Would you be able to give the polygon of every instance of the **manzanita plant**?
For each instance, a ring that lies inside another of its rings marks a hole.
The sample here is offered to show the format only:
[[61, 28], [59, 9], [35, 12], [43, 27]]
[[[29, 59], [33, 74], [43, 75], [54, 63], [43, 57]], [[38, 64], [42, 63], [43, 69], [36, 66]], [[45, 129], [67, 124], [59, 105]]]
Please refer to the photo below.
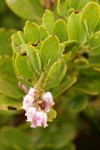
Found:
[[[4, 29], [0, 29], [0, 37], [1, 41], [0, 54], [0, 85], [1, 83], [0, 92], [0, 109], [5, 110], [18, 110], [25, 109], [24, 115], [26, 116], [26, 120], [31, 123], [32, 128], [43, 126], [44, 128], [48, 126], [51, 121], [57, 116], [58, 120], [62, 116], [60, 123], [65, 124], [66, 121], [66, 126], [61, 125], [61, 130], [65, 130], [70, 132], [70, 137], [62, 135], [62, 137], [67, 139], [68, 143], [63, 141], [61, 144], [58, 144], [60, 139], [54, 142], [53, 148], [58, 149], [64, 148], [67, 144], [67, 149], [74, 150], [75, 148], [71, 142], [75, 138], [79, 113], [82, 112], [88, 117], [92, 119], [94, 125], [96, 125], [93, 120], [94, 116], [94, 107], [98, 104], [100, 91], [100, 8], [98, 0], [91, 1], [87, 0], [64, 0], [52, 1], [49, 5], [43, 0], [29, 0], [31, 1], [18, 0], [14, 1], [10, 0], [6, 0], [7, 5], [19, 16], [27, 20], [22, 30], [18, 31], [12, 29], [7, 31]], [[50, 132], [56, 134], [57, 130], [51, 127]], [[96, 102], [92, 105], [89, 101], [94, 98]], [[40, 149], [46, 147], [41, 144], [37, 147]], [[50, 6], [51, 10], [46, 9], [45, 11], [43, 7], [49, 8]], [[10, 37], [10, 43], [6, 40]], [[96, 126], [97, 130], [99, 130], [98, 126]], [[48, 147], [51, 148], [52, 146]]]

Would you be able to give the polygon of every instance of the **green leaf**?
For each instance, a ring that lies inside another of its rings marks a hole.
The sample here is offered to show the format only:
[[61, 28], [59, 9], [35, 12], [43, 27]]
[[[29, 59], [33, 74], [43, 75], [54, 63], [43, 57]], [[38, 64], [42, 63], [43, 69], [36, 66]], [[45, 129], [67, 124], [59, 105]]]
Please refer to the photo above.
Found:
[[47, 38], [49, 34], [46, 28], [42, 25], [40, 27], [39, 25], [40, 34], [40, 38], [42, 41], [46, 39]]
[[78, 0], [72, 1], [74, 0], [69, 0], [69, 2], [70, 8], [74, 8], [76, 10], [82, 10], [84, 7], [89, 1], [90, 0]]
[[69, 40], [74, 40], [79, 41], [84, 44], [87, 40], [86, 32], [85, 31], [83, 26], [81, 22], [81, 13], [72, 13], [68, 19], [67, 29], [68, 35]]
[[[1, 130], [0, 139], [0, 146], [2, 146], [2, 150], [4, 149], [5, 150], [12, 150], [10, 149], [15, 150], [22, 150], [22, 149], [26, 150], [29, 149], [31, 150], [35, 147], [33, 147], [31, 142], [27, 136], [26, 135], [26, 134], [21, 131], [17, 129], [15, 129], [11, 127], [6, 127]], [[9, 137], [10, 135], [10, 139]]]
[[54, 23], [55, 19], [53, 13], [49, 10], [45, 10], [45, 13], [42, 19], [42, 25], [44, 25], [44, 26], [48, 31], [50, 34], [53, 34]]
[[[90, 0], [80, 0], [82, 1], [78, 0], [78, 4], [77, 2], [78, 6], [77, 4], [77, 10], [82, 10], [89, 1]], [[74, 0], [72, 0], [72, 1], [73, 1]]]
[[11, 110], [16, 110], [21, 109], [22, 105], [22, 102], [20, 100], [12, 98], [2, 95], [0, 95], [0, 110], [9, 110], [11, 107]]
[[41, 59], [45, 66], [47, 66], [49, 61], [50, 61], [51, 66], [54, 62], [55, 58], [58, 53], [59, 49], [59, 41], [57, 37], [55, 36], [50, 36], [46, 38], [43, 42], [41, 46], [40, 53], [40, 55]]
[[60, 85], [56, 88], [52, 90], [51, 91], [52, 94], [54, 98], [61, 94], [65, 91], [72, 85], [76, 82], [76, 77], [71, 76], [73, 77], [71, 77], [67, 75], [66, 75]]
[[60, 19], [56, 21], [54, 25], [54, 34], [59, 38], [60, 42], [63, 42], [67, 40], [67, 26], [66, 22], [62, 19]]
[[26, 54], [24, 55], [20, 53], [18, 53], [15, 59], [15, 67], [18, 73], [18, 75], [26, 79], [32, 79], [33, 77], [33, 76], [30, 70], [29, 69], [27, 62], [27, 55]]
[[90, 33], [91, 34], [94, 30], [98, 23], [100, 18], [100, 7], [97, 3], [93, 2], [90, 2], [90, 4], [89, 2], [83, 10], [82, 15], [82, 21], [84, 22], [86, 29], [86, 31]]
[[57, 9], [57, 11], [58, 15], [63, 16], [67, 14], [68, 5], [68, 1], [66, 0], [62, 1], [64, 0], [58, 0]]
[[54, 63], [51, 67], [47, 76], [45, 80], [44, 87], [46, 89], [57, 87], [60, 83], [65, 75], [67, 68], [67, 67], [63, 61], [64, 60], [59, 60], [59, 61]]
[[52, 108], [51, 109], [47, 114], [48, 122], [52, 122], [53, 120], [54, 119], [55, 119], [57, 115], [56, 111]]
[[93, 50], [92, 49], [91, 55], [92, 55], [96, 54], [94, 55], [98, 54], [99, 56], [100, 52], [100, 31], [99, 31], [95, 33], [94, 33], [89, 40], [89, 44]]
[[70, 112], [75, 113], [77, 113], [84, 110], [88, 105], [88, 96], [80, 94], [76, 95], [74, 95], [69, 97], [70, 99], [68, 103], [67, 104], [67, 108]]
[[38, 41], [40, 41], [40, 31], [38, 26], [36, 26], [38, 25], [30, 21], [27, 21], [24, 28], [24, 34], [26, 42], [29, 43], [27, 42], [32, 42], [33, 44], [37, 42]]
[[60, 58], [64, 51], [65, 46], [63, 45], [65, 44], [60, 43], [59, 48], [58, 54], [55, 56], [54, 63], [56, 60], [57, 62], [59, 58]]
[[11, 38], [13, 51], [16, 53], [20, 52], [20, 46], [22, 43], [22, 42], [18, 34], [18, 32], [16, 33], [14, 33]]
[[7, 57], [9, 58], [5, 57], [7, 58], [0, 58], [0, 93], [7, 96], [14, 98], [18, 98], [16, 99], [22, 98], [23, 94], [21, 92], [18, 87], [18, 82], [17, 80], [14, 72], [11, 58]]
[[73, 143], [69, 143], [65, 149], [62, 150], [76, 150], [76, 148], [74, 144]]
[[64, 53], [69, 52], [69, 50], [70, 50], [72, 54], [71, 53], [71, 57], [75, 56], [77, 53], [79, 49], [80, 43], [78, 41], [72, 40], [70, 41], [66, 41], [62, 43], [65, 45], [65, 49]]
[[36, 49], [34, 49], [36, 48], [30, 45], [28, 45], [28, 46], [24, 44], [23, 46], [22, 44], [22, 49], [25, 50], [26, 50], [27, 55], [27, 59], [28, 65], [31, 71], [34, 78], [34, 79], [38, 79], [40, 77], [41, 67], [41, 62], [38, 50]]
[[90, 95], [98, 95], [100, 92], [100, 72], [95, 70], [93, 70], [90, 68], [84, 68], [80, 67], [82, 68], [78, 69], [79, 74], [79, 78], [77, 83], [75, 84], [75, 88], [78, 90]]
[[1, 29], [0, 30], [0, 55], [2, 56], [7, 55], [12, 56], [12, 49], [10, 43], [10, 39], [11, 35], [15, 32], [15, 30]]
[[[44, 129], [43, 131], [43, 135], [40, 141], [39, 140], [39, 144], [36, 144], [39, 146], [36, 148], [43, 150], [58, 150], [56, 149], [63, 150], [67, 147], [68, 148], [72, 148], [72, 146], [68, 146], [68, 147], [66, 146], [70, 144], [68, 143], [73, 140], [75, 137], [76, 136], [75, 127], [72, 123], [66, 123], [68, 122], [64, 123], [63, 121], [66, 120], [68, 119], [66, 119], [67, 117], [67, 113], [65, 118], [64, 116], [62, 121], [62, 119], [62, 117], [60, 117], [59, 121], [57, 120], [59, 123], [60, 124], [56, 126], [55, 124], [51, 123], [51, 126], [49, 126], [48, 131], [46, 128], [45, 131], [45, 135], [44, 133]], [[73, 149], [67, 149], [70, 150], [75, 150]], [[63, 122], [63, 126], [61, 123]], [[58, 132], [58, 130], [60, 131], [62, 132]], [[65, 133], [66, 130], [66, 135]], [[46, 129], [47, 131], [46, 133]]]
[[89, 65], [89, 64], [88, 60], [84, 57], [81, 56], [81, 57], [75, 59], [74, 62], [76, 64], [81, 65], [79, 66], [85, 65], [83, 66]]
[[68, 53], [62, 55], [61, 60], [62, 58], [65, 64], [69, 59], [72, 53], [71, 52], [70, 50]]
[[32, 87], [33, 81], [31, 84], [31, 80], [27, 81], [29, 80], [22, 78], [22, 77], [17, 75], [17, 77], [18, 81], [22, 83], [23, 85], [27, 87], [27, 89], [31, 89], [29, 88]]
[[43, 8], [40, 3], [40, 0], [27, 0], [29, 1], [25, 0], [13, 0], [15, 1], [10, 0], [6, 0], [6, 2], [9, 7], [14, 13], [23, 18], [27, 20], [31, 20], [40, 21], [40, 17], [42, 17], [43, 13]]
[[100, 31], [100, 18], [99, 21], [94, 31], [95, 32]]

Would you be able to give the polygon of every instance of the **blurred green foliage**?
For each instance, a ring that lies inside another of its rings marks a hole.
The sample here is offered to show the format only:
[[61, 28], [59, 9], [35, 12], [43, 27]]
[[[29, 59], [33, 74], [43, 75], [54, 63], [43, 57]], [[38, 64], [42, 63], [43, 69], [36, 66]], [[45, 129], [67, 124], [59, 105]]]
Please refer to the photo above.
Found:
[[[59, 1], [53, 0], [31, 0], [27, 1], [23, 0], [1, 0], [0, 3], [0, 71], [0, 144], [0, 150], [29, 150], [33, 149], [38, 150], [66, 150], [74, 150], [78, 148], [77, 139], [80, 138], [83, 133], [90, 134], [96, 132], [98, 142], [100, 131], [100, 9], [100, 0], [57, 0]], [[21, 108], [23, 96], [25, 95], [23, 91], [17, 87], [18, 80], [28, 87], [33, 86], [41, 76], [41, 68], [43, 67], [47, 69], [44, 85], [44, 89], [49, 88], [49, 89], [55, 98], [55, 109], [57, 112], [57, 117], [53, 122], [49, 123], [49, 127], [45, 129], [41, 128], [33, 129], [30, 128], [28, 123], [25, 122], [26, 119], [24, 115], [25, 113]], [[28, 61], [20, 55], [20, 51], [25, 50], [27, 49]], [[31, 70], [35, 72], [38, 69], [39, 74], [36, 73], [33, 78]], [[58, 65], [54, 64], [61, 56], [61, 61]], [[28, 20], [25, 25], [23, 32], [17, 31], [22, 29], [26, 20]], [[85, 139], [82, 146], [79, 150], [83, 150]], [[64, 66], [67, 62], [67, 73]], [[48, 55], [52, 61], [48, 63]], [[99, 146], [95, 146], [97, 150], [99, 150]], [[41, 50], [41, 52], [37, 52], [36, 49]], [[42, 41], [37, 45], [37, 41]], [[52, 48], [53, 53], [50, 52]], [[33, 47], [32, 44], [37, 46]], [[50, 79], [53, 83], [49, 82]], [[48, 8], [50, 10], [44, 10]], [[12, 47], [10, 46], [12, 41]], [[53, 69], [50, 69], [51, 65]], [[30, 81], [27, 81], [29, 77]], [[62, 62], [63, 59], [64, 65]], [[35, 65], [36, 70], [34, 68]]]

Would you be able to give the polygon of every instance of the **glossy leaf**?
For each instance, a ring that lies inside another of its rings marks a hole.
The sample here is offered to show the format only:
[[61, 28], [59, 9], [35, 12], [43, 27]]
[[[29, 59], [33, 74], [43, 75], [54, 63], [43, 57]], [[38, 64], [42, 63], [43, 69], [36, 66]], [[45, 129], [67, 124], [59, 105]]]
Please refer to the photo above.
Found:
[[48, 31], [51, 35], [53, 33], [54, 23], [55, 19], [53, 14], [50, 10], [46, 10], [44, 15], [42, 19], [42, 25], [44, 25], [44, 26]]
[[14, 33], [11, 38], [12, 42], [12, 47], [14, 52], [16, 53], [20, 52], [20, 46], [22, 43], [22, 42], [18, 34], [19, 33]]
[[46, 38], [43, 42], [41, 46], [40, 53], [40, 55], [41, 59], [45, 66], [47, 66], [49, 61], [50, 61], [51, 64], [53, 64], [56, 56], [58, 54], [59, 48], [59, 41], [57, 37], [55, 36], [50, 36]]
[[63, 42], [67, 40], [67, 26], [66, 22], [62, 19], [60, 19], [56, 21], [54, 25], [54, 34], [59, 38], [60, 42]]
[[22, 49], [26, 51], [27, 55], [27, 60], [26, 60], [28, 63], [28, 65], [31, 71], [34, 78], [34, 79], [38, 79], [40, 75], [41, 69], [41, 62], [38, 50], [36, 49], [34, 49], [36, 48], [30, 45], [28, 46], [24, 44], [24, 45], [21, 46]]
[[84, 22], [87, 32], [89, 32], [91, 34], [94, 30], [98, 23], [100, 18], [100, 7], [97, 3], [93, 2], [91, 2], [86, 5], [87, 6], [83, 9], [82, 16], [82, 21]]
[[36, 26], [38, 25], [30, 21], [27, 21], [24, 28], [24, 33], [25, 39], [27, 43], [30, 42], [32, 42], [34, 44], [38, 41], [40, 41], [40, 31], [38, 26]]
[[67, 68], [68, 67], [64, 64], [63, 60], [59, 60], [59, 61], [54, 63], [51, 67], [47, 76], [45, 80], [44, 87], [46, 89], [57, 87], [60, 83], [65, 75]]
[[87, 40], [86, 33], [83, 26], [81, 22], [81, 13], [72, 13], [68, 19], [67, 29], [68, 35], [69, 40], [74, 40], [82, 42], [80, 43], [85, 43]]
[[20, 76], [26, 79], [32, 79], [33, 77], [33, 76], [30, 70], [29, 69], [27, 62], [27, 56], [25, 55], [26, 56], [19, 54], [21, 53], [18, 53], [15, 60], [15, 66], [19, 76]]

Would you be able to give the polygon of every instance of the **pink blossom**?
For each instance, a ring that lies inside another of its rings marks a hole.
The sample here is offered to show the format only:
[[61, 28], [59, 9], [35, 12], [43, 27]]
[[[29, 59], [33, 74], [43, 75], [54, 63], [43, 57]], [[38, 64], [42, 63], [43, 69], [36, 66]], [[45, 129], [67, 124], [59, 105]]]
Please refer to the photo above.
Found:
[[25, 116], [27, 116], [27, 121], [30, 121], [31, 123], [31, 127], [35, 128], [39, 126], [47, 127], [48, 126], [47, 123], [47, 114], [45, 112], [41, 111], [37, 111], [35, 107], [29, 107], [26, 112]]
[[31, 121], [31, 123], [36, 113], [36, 108], [34, 107], [29, 107], [26, 112], [25, 115], [26, 117], [27, 115], [27, 121]]
[[55, 104], [53, 100], [53, 98], [50, 92], [46, 92], [46, 93], [42, 95], [42, 99], [45, 103], [45, 111], [48, 112], [49, 112], [51, 107]]
[[28, 93], [29, 95], [34, 97], [36, 94], [36, 89], [34, 88], [30, 88], [29, 92]]
[[45, 112], [41, 111], [36, 111], [36, 112], [31, 123], [31, 127], [35, 128], [39, 126], [43, 126], [44, 128], [48, 126], [47, 121], [47, 114]]
[[34, 97], [30, 96], [28, 94], [24, 97], [23, 102], [23, 107], [22, 108], [26, 110], [30, 107], [31, 107], [34, 101]]

